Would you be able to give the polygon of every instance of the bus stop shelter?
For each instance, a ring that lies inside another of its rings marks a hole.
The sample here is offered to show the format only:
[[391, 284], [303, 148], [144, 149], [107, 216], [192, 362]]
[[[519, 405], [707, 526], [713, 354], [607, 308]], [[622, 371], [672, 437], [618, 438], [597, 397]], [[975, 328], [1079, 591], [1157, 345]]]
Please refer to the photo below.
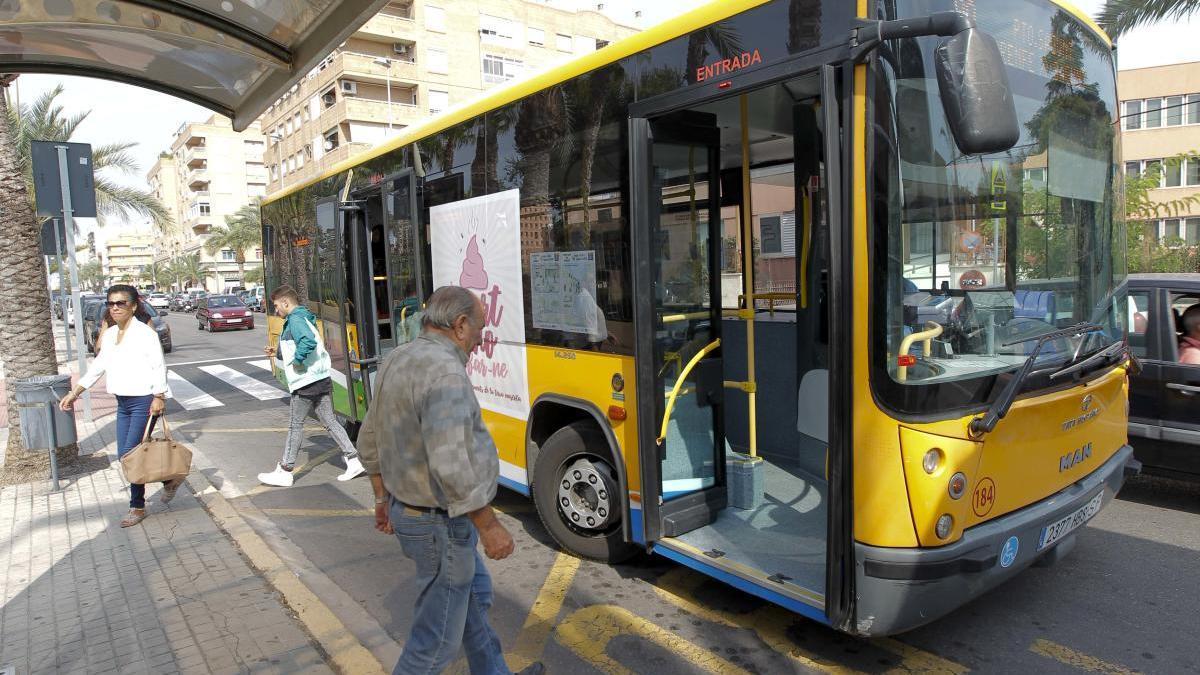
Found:
[[0, 73], [47, 73], [102, 78], [136, 85], [185, 99], [231, 118], [234, 130], [243, 130], [298, 80], [372, 17], [388, 0], [158, 0], [82, 2], [78, 0], [10, 0], [0, 4]]

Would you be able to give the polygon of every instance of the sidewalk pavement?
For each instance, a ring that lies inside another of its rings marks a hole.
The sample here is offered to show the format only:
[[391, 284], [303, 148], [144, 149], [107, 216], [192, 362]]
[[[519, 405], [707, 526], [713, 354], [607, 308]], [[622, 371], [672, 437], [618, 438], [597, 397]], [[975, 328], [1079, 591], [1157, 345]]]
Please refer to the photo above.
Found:
[[[149, 516], [138, 526], [122, 529], [118, 522], [127, 510], [128, 488], [118, 470], [111, 424], [79, 422], [81, 455], [105, 450], [112, 461], [104, 470], [65, 479], [63, 490], [51, 493], [49, 481], [0, 488], [0, 672], [27, 673], [227, 673], [240, 672], [331, 673], [322, 655], [269, 585], [255, 572], [184, 483], [171, 505], [160, 504], [158, 486], [147, 487]], [[192, 485], [206, 485], [205, 479], [193, 472]]]

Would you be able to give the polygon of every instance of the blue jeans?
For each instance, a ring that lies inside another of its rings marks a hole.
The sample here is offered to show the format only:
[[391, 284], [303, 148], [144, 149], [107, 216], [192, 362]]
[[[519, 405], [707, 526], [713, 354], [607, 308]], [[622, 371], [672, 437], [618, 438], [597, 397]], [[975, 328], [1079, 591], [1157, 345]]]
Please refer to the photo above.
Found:
[[[116, 432], [118, 460], [140, 443], [145, 432], [153, 396], [123, 396], [117, 395]], [[130, 484], [130, 508], [145, 509], [145, 486], [141, 484]]]
[[451, 518], [443, 513], [423, 513], [405, 507], [393, 498], [390, 503], [390, 519], [405, 556], [416, 564], [417, 591], [412, 627], [401, 656], [393, 671], [393, 675], [420, 675], [441, 673], [457, 656], [461, 646], [465, 651], [472, 675], [510, 675], [498, 638], [488, 623], [487, 616], [493, 597], [491, 580], [483, 560], [477, 550], [478, 533], [467, 516]]

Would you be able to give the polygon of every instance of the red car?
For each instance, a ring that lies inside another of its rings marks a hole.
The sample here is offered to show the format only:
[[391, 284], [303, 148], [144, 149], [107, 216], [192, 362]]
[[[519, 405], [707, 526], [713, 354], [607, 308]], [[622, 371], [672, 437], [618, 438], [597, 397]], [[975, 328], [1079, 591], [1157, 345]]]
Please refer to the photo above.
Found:
[[220, 329], [254, 329], [254, 318], [252, 313], [249, 309], [236, 295], [211, 295], [198, 300], [199, 305], [196, 314], [199, 330], [205, 330], [214, 331]]

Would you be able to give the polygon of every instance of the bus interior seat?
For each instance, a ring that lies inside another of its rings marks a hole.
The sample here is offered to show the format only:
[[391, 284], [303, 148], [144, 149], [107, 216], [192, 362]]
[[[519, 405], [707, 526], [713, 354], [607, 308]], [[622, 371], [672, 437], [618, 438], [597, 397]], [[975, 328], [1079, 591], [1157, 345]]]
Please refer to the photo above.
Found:
[[828, 419], [829, 373], [828, 369], [814, 369], [805, 373], [799, 386], [797, 404], [797, 431], [826, 444], [828, 443]]
[[1014, 294], [1014, 318], [1034, 318], [1053, 324], [1056, 317], [1056, 305], [1054, 291], [1042, 290], [1017, 290]]

